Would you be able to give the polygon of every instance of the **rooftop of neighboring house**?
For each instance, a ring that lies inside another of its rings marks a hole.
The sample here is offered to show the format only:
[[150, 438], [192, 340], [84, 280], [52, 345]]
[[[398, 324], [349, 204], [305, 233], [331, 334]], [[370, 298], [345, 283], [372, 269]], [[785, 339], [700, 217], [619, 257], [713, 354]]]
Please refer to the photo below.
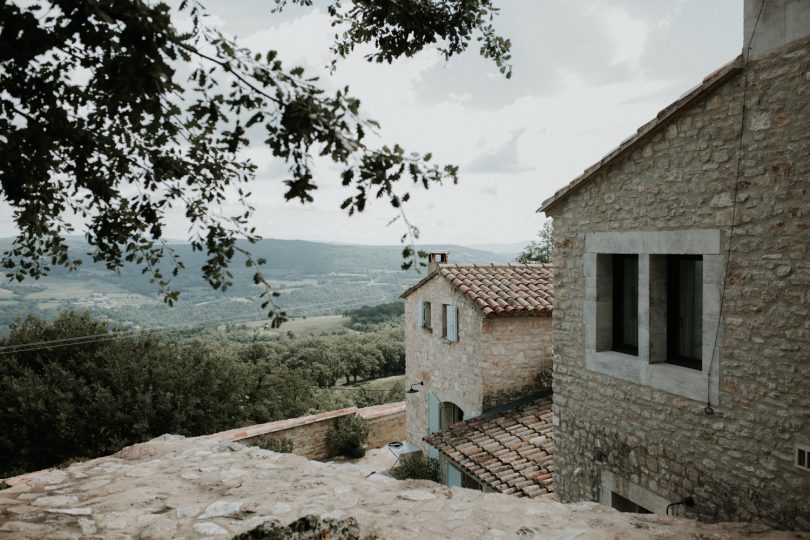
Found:
[[427, 442], [433, 445], [463, 471], [495, 491], [506, 494], [527, 497], [550, 497], [553, 492], [553, 458], [555, 446], [552, 430], [552, 399], [550, 395], [526, 398], [491, 409], [482, 415], [452, 425], [426, 438]]
[[553, 267], [549, 264], [440, 264], [430, 271], [427, 276], [401, 294], [404, 299], [435, 277], [445, 278], [450, 286], [467, 297], [486, 317], [505, 315], [522, 316], [550, 315], [553, 309]]

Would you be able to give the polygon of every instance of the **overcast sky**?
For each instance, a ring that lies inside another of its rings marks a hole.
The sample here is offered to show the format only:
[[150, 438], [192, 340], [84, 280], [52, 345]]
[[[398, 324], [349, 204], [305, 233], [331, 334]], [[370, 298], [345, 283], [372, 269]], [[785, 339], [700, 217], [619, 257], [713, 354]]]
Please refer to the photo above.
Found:
[[[432, 51], [391, 65], [367, 64], [360, 54], [340, 62], [337, 72], [331, 76], [322, 68], [331, 59], [329, 49], [334, 32], [322, 8], [290, 8], [282, 15], [272, 15], [270, 0], [204, 0], [214, 23], [254, 50], [277, 49], [288, 67], [296, 63], [321, 76], [328, 89], [347, 84], [361, 101], [364, 114], [381, 122], [381, 143], [401, 143], [408, 150], [433, 153], [435, 161], [461, 165], [460, 183], [424, 191], [413, 190], [414, 196], [406, 210], [409, 220], [421, 229], [423, 243], [479, 244], [524, 242], [533, 238], [543, 217], [534, 210], [546, 199], [709, 73], [739, 54], [742, 44], [742, 0], [511, 0], [499, 2], [503, 9], [496, 22], [499, 32], [512, 40], [514, 74], [510, 81], [499, 75], [493, 63], [480, 58], [476, 49], [447, 63]], [[258, 143], [250, 152], [260, 169], [253, 189], [257, 228], [264, 237], [372, 244], [396, 244], [403, 231], [400, 225], [385, 226], [395, 213], [381, 200], [362, 215], [349, 218], [338, 207], [347, 194], [339, 185], [335, 168], [324, 165], [318, 168], [316, 202], [307, 206], [282, 201], [284, 169]], [[0, 210], [0, 237], [15, 234], [6, 206]], [[186, 226], [174, 217], [166, 230], [168, 237], [183, 238]]]

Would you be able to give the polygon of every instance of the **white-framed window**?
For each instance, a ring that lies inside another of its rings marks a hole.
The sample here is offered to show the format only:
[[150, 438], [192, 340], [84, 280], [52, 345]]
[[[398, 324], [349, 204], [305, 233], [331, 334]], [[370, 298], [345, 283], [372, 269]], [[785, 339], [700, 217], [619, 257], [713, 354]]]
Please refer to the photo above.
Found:
[[701, 401], [716, 400], [719, 383], [719, 350], [712, 351], [723, 339], [718, 333], [720, 288], [722, 281], [723, 237], [719, 230], [683, 230], [679, 231], [636, 231], [587, 234], [584, 258], [585, 290], [584, 322], [586, 329], [586, 366], [592, 370]]
[[450, 342], [454, 342], [458, 341], [458, 326], [457, 307], [454, 305], [446, 304], [442, 304], [441, 314], [442, 322], [442, 338]]

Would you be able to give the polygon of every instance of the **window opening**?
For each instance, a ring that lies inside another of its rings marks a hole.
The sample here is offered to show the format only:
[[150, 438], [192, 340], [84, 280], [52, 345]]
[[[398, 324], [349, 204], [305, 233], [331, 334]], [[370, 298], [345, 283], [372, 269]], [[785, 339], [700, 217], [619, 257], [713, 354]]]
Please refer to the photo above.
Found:
[[613, 312], [613, 334], [612, 349], [616, 351], [634, 355], [638, 355], [638, 255], [615, 254], [613, 258], [613, 292], [612, 296]]
[[703, 266], [702, 255], [669, 255], [667, 261], [667, 362], [697, 370], [702, 370], [702, 343]]

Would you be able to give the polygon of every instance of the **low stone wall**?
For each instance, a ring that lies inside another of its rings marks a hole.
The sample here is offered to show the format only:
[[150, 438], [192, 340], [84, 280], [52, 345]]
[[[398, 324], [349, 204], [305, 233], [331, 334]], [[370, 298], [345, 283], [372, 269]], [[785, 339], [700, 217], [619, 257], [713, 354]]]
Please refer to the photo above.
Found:
[[373, 432], [368, 444], [370, 448], [382, 447], [393, 441], [402, 441], [405, 437], [405, 401], [363, 408], [352, 407], [290, 419], [240, 428], [205, 436], [200, 438], [222, 442], [239, 442], [247, 445], [266, 446], [271, 439], [289, 439], [292, 443], [292, 453], [311, 459], [328, 459], [334, 454], [326, 447], [325, 440], [326, 432], [335, 422], [337, 418], [355, 413], [368, 420]]

